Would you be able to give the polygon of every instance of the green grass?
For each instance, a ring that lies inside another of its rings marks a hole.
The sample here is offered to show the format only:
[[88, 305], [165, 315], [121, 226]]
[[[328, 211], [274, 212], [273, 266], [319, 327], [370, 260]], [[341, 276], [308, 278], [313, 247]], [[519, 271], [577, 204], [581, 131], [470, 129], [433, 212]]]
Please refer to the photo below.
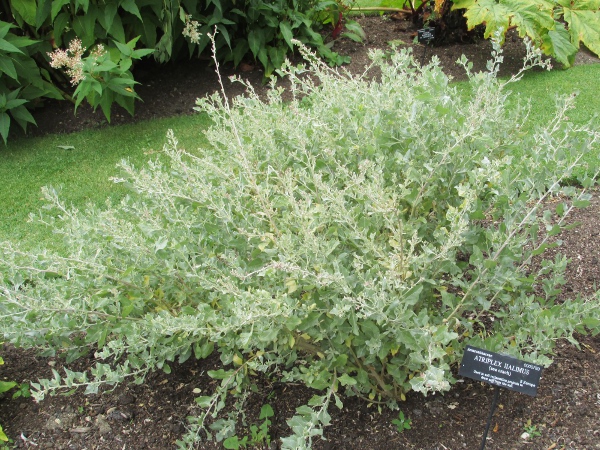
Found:
[[557, 70], [541, 73], [529, 73], [519, 82], [511, 85], [510, 91], [534, 99], [533, 105], [535, 114], [532, 118], [534, 124], [541, 124], [551, 119], [554, 109], [556, 94], [569, 94], [575, 92], [579, 94], [576, 101], [577, 108], [571, 111], [568, 116], [577, 123], [584, 123], [596, 114], [600, 114], [600, 97], [598, 89], [598, 80], [600, 76], [600, 64], [592, 64], [588, 65], [577, 66], [567, 70]]
[[52, 241], [51, 231], [44, 227], [26, 223], [30, 213], [38, 211], [45, 203], [41, 196], [41, 187], [50, 185], [60, 190], [61, 196], [67, 204], [82, 207], [89, 203], [101, 205], [108, 197], [116, 201], [127, 193], [124, 187], [109, 180], [120, 173], [116, 164], [124, 158], [139, 166], [156, 157], [166, 141], [167, 129], [173, 129], [183, 148], [192, 149], [201, 146], [204, 140], [202, 131], [209, 125], [207, 115], [196, 114], [192, 116], [185, 116], [138, 123], [134, 125], [117, 126], [66, 135], [53, 135], [45, 137], [10, 140], [7, 147], [0, 148], [0, 239], [18, 240], [31, 246]]
[[[123, 158], [128, 158], [136, 165], [141, 165], [155, 156], [162, 148], [167, 130], [173, 129], [183, 148], [190, 150], [201, 147], [205, 143], [202, 131], [208, 126], [208, 117], [199, 114], [192, 116], [178, 117], [145, 122], [134, 125], [118, 126], [67, 135], [56, 135], [39, 138], [24, 138], [10, 141], [8, 146], [0, 149], [0, 240], [10, 239], [20, 241], [26, 248], [41, 245], [53, 246], [55, 238], [47, 228], [26, 223], [29, 213], [38, 211], [44, 204], [39, 191], [42, 186], [51, 185], [61, 189], [61, 196], [67, 203], [83, 208], [87, 203], [102, 204], [107, 198], [119, 199], [126, 193], [124, 188], [111, 182], [110, 177], [119, 175], [119, 170], [115, 166]], [[597, 94], [597, 81], [600, 77], [600, 64], [575, 67], [571, 69], [529, 74], [521, 81], [511, 86], [511, 90], [527, 98], [533, 98], [532, 125], [542, 124], [551, 118], [556, 94], [566, 94], [579, 91], [577, 106], [569, 115], [575, 122], [584, 123], [600, 110], [600, 98]], [[599, 154], [587, 156], [587, 162], [595, 167], [599, 165]], [[74, 149], [64, 149], [59, 146], [72, 146]]]
[[[575, 123], [582, 124], [586, 123], [595, 116], [600, 115], [600, 97], [598, 93], [598, 80], [600, 76], [600, 64], [577, 66], [567, 70], [557, 70], [541, 73], [528, 73], [520, 82], [510, 85], [510, 90], [515, 94], [523, 97], [532, 99], [532, 112], [530, 116], [530, 122], [533, 127], [542, 125], [552, 119], [555, 109], [555, 103], [557, 95], [568, 95], [577, 92], [576, 108], [568, 112], [567, 116]], [[600, 163], [599, 152], [585, 154], [580, 163], [585, 164], [593, 171], [597, 170]], [[600, 127], [600, 118], [596, 117], [595, 121], [596, 127]], [[583, 175], [585, 170], [576, 170], [575, 175]]]
[[[351, 3], [351, 7], [355, 8], [372, 7], [380, 7], [403, 8], [405, 5], [405, 0], [358, 0], [353, 3]], [[409, 5], [409, 1], [407, 0], [406, 3], [407, 7]]]

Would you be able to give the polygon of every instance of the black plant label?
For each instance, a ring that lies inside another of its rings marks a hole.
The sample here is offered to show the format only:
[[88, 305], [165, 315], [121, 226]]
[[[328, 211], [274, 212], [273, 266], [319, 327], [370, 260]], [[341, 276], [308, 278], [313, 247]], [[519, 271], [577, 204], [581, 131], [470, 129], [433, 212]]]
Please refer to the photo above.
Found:
[[510, 356], [492, 352], [474, 347], [468, 345], [465, 350], [459, 371], [459, 375], [518, 392], [536, 397], [543, 367], [538, 365], [526, 362]]
[[434, 39], [435, 37], [435, 28], [431, 27], [425, 27], [427, 28], [419, 29], [417, 32], [417, 36], [419, 44], [420, 43], [428, 43]]

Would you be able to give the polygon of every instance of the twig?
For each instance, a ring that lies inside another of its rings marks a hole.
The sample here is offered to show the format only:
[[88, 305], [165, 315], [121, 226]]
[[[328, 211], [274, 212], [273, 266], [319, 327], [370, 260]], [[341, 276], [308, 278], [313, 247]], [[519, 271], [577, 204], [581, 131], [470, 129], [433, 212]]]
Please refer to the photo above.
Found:
[[38, 444], [31, 440], [25, 437], [23, 433], [21, 432], [20, 438], [22, 439], [24, 443], [29, 444], [33, 446], [38, 446]]

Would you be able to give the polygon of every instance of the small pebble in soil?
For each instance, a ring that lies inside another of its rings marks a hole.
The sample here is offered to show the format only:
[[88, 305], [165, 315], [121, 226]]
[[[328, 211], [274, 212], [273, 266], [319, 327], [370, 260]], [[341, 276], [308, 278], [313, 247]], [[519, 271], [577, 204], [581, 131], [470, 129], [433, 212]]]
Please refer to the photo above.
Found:
[[98, 415], [96, 419], [96, 425], [98, 428], [100, 435], [104, 435], [109, 434], [113, 431], [112, 430], [110, 425], [107, 421], [104, 415]]
[[121, 410], [120, 410], [112, 408], [107, 412], [107, 419], [109, 420], [120, 421], [124, 421], [129, 420], [133, 418], [133, 413], [130, 411], [125, 409]]
[[129, 394], [123, 394], [119, 397], [118, 402], [118, 404], [121, 405], [127, 405], [135, 402], [135, 398], [133, 395]]

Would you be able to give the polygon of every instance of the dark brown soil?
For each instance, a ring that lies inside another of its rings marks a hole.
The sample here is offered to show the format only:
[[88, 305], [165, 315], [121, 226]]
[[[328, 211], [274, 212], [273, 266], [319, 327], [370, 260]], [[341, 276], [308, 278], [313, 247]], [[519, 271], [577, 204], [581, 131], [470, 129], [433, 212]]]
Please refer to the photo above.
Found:
[[[170, 449], [185, 431], [186, 417], [196, 411], [194, 399], [199, 389], [205, 394], [213, 390], [215, 383], [205, 372], [219, 365], [217, 357], [206, 361], [191, 361], [174, 366], [171, 374], [153, 373], [142, 386], [120, 386], [110, 394], [85, 396], [77, 392], [74, 396], [49, 398], [38, 404], [28, 399], [0, 399], [0, 422], [16, 448], [65, 449]], [[564, 342], [558, 345], [553, 364], [544, 371], [537, 397], [530, 397], [506, 390], [501, 391], [498, 408], [494, 416], [486, 448], [499, 450], [516, 449], [600, 449], [600, 337], [579, 337], [580, 349]], [[399, 413], [384, 410], [381, 414], [360, 399], [346, 399], [343, 412], [332, 407], [332, 425], [325, 430], [326, 441], [317, 441], [316, 449], [478, 449], [492, 398], [492, 387], [463, 378], [446, 395], [424, 397], [412, 393], [401, 406], [404, 415], [412, 420], [412, 428], [400, 434], [392, 423]], [[218, 89], [213, 69], [204, 62], [196, 62], [158, 69], [139, 67], [136, 77], [142, 84], [137, 90], [143, 99], [133, 120], [123, 111], [115, 112], [113, 124], [191, 113], [196, 99]], [[600, 238], [599, 233], [600, 199], [596, 191], [591, 206], [574, 214], [570, 220], [580, 222], [580, 226], [563, 234], [561, 251], [571, 258], [564, 291], [567, 296], [589, 296], [595, 292], [600, 281]], [[285, 420], [293, 415], [295, 408], [306, 403], [314, 392], [299, 385], [290, 386], [259, 380], [260, 391], [249, 398], [248, 407], [248, 424], [256, 423], [261, 405], [268, 402], [276, 413], [269, 433], [276, 449], [279, 438], [290, 434]], [[367, 48], [388, 48], [388, 41], [411, 43], [415, 29], [407, 22], [396, 22], [379, 16], [359, 19], [367, 34], [367, 43], [340, 42], [336, 48], [351, 55], [354, 61], [347, 68], [354, 73], [361, 72], [368, 60]], [[34, 352], [5, 346], [1, 352], [6, 364], [1, 367], [0, 379], [26, 382], [51, 376], [51, 369], [62, 370], [62, 359], [37, 357]], [[83, 106], [75, 117], [69, 105], [55, 104], [37, 112], [38, 128], [31, 129], [31, 134], [62, 133], [106, 125], [102, 115]], [[445, 70], [457, 78], [463, 76], [453, 63], [464, 52], [479, 70], [484, 68], [490, 49], [488, 42], [466, 45], [455, 45], [426, 50], [425, 59], [437, 53]], [[519, 39], [508, 37], [505, 49], [505, 75], [519, 69], [524, 52]], [[250, 71], [238, 73], [260, 87], [263, 74], [259, 69], [245, 66]], [[73, 370], [83, 370], [93, 365], [93, 359], [82, 359], [68, 366]], [[599, 61], [583, 51], [578, 58], [579, 64]], [[527, 422], [542, 435], [523, 436]], [[417, 57], [423, 57], [424, 48], [416, 45], [414, 52]], [[203, 449], [222, 448], [215, 444], [200, 444]], [[240, 87], [231, 87], [231, 94], [240, 93]], [[226, 68], [225, 76], [234, 71]]]

